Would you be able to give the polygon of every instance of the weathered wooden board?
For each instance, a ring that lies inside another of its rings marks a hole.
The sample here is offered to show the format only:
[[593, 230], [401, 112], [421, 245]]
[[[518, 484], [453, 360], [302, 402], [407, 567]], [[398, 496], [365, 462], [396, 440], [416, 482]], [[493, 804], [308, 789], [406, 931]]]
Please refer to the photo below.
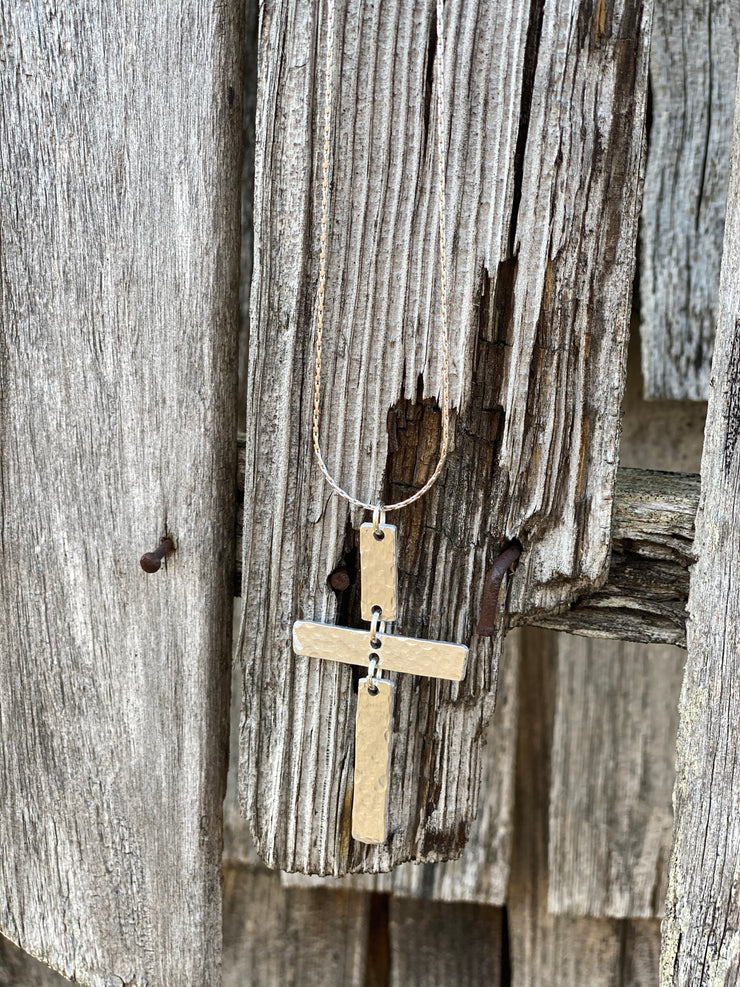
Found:
[[[553, 912], [594, 916], [653, 917], [662, 914], [672, 820], [671, 803], [678, 697], [686, 653], [673, 648], [559, 638], [557, 695], [552, 762], [549, 858], [549, 907]], [[639, 388], [638, 345], [631, 348], [620, 455], [622, 462], [661, 469], [698, 469], [701, 453], [704, 413], [703, 405], [644, 401]], [[645, 481], [646, 499], [632, 495], [628, 512], [617, 508], [613, 529], [621, 534], [615, 543], [620, 550], [639, 551], [649, 531], [664, 526], [663, 510], [670, 510], [672, 535], [661, 542], [665, 559], [681, 559], [684, 588], [692, 555], [693, 521], [697, 503], [695, 478], [679, 474], [661, 474], [637, 472]], [[618, 612], [614, 619], [620, 631], [623, 623]], [[655, 580], [656, 591], [668, 589]], [[683, 489], [683, 513], [678, 509]]]
[[633, 987], [659, 987], [659, 962], [661, 935], [660, 922], [656, 919], [634, 920], [621, 923], [623, 934], [621, 964], [622, 979], [619, 983]]
[[389, 902], [389, 940], [390, 966], [389, 987], [448, 987], [453, 984], [463, 987], [499, 987], [502, 983], [502, 909], [472, 904], [454, 904], [393, 898]]
[[[410, 858], [431, 861], [459, 854], [477, 808], [480, 744], [494, 699], [497, 646], [471, 638], [487, 567], [507, 538], [519, 537], [525, 548], [508, 607], [519, 612], [566, 603], [605, 576], [641, 165], [650, 3], [634, 0], [610, 10], [561, 1], [543, 10], [508, 1], [446, 4], [449, 124], [448, 185], [454, 425], [454, 451], [436, 492], [401, 516], [400, 628], [404, 633], [471, 643], [470, 672], [460, 687], [399, 680], [394, 742], [391, 839], [384, 850], [357, 848], [349, 838], [354, 703], [351, 670], [292, 658], [289, 627], [297, 617], [357, 624], [356, 586], [336, 601], [325, 580], [340, 560], [356, 566], [356, 517], [326, 491], [311, 456], [308, 391], [312, 362], [311, 322], [318, 238], [316, 129], [321, 111], [324, 31], [315, 6], [275, 0], [262, 8], [255, 192], [255, 274], [252, 289], [243, 579], [248, 603], [242, 637], [245, 691], [241, 762], [241, 801], [264, 859], [285, 869], [339, 874], [355, 870], [383, 870]], [[433, 111], [426, 111], [432, 85], [433, 4], [398, 2], [383, 11], [338, 4], [335, 121], [324, 356], [323, 440], [331, 470], [354, 491], [388, 500], [423, 483], [433, 462], [439, 431], [439, 357], [436, 282]]]
[[569, 609], [534, 617], [531, 622], [543, 627], [598, 638], [685, 645], [686, 606], [689, 588], [689, 566], [694, 562], [693, 547], [694, 523], [699, 497], [699, 475], [620, 468], [617, 475], [612, 523], [612, 549], [608, 577], [603, 586], [572, 604]]
[[734, 98], [740, 36], [740, 0], [664, 0], [655, 7], [650, 65], [652, 116], [644, 195], [640, 282], [642, 360], [646, 397], [700, 400], [708, 397], [715, 324], [730, 152]]
[[[0, 507], [3, 557], [0, 567], [0, 887], [0, 930], [24, 949], [81, 983], [102, 987], [115, 983], [200, 985], [217, 982], [221, 939], [220, 873], [221, 813], [226, 763], [229, 636], [233, 556], [235, 349], [238, 303], [241, 5], [234, 2], [24, 4], [0, 1], [1, 68], [0, 221], [3, 242], [0, 266]], [[138, 561], [168, 531], [177, 538], [177, 553], [156, 576], [143, 573]]]
[[224, 872], [224, 938], [222, 987], [271, 987], [279, 985], [300, 985], [304, 987], [365, 987], [365, 981], [370, 895], [342, 890], [282, 888], [278, 874], [236, 866], [226, 866]]
[[[685, 624], [689, 585], [689, 567], [693, 562], [694, 521], [699, 499], [700, 474], [675, 472], [677, 460], [699, 463], [705, 407], [703, 402], [652, 402], [646, 413], [648, 418], [657, 417], [663, 454], [660, 458], [672, 471], [620, 467], [617, 471], [611, 527], [611, 553], [607, 582], [558, 611], [518, 618], [520, 622], [586, 636], [685, 646]], [[237, 509], [236, 569], [235, 590], [240, 593], [243, 511], [240, 503]], [[240, 495], [244, 485], [244, 435], [238, 440]], [[671, 408], [668, 427], [661, 420], [663, 407]], [[640, 428], [643, 436], [651, 430], [643, 417]], [[629, 433], [632, 416], [623, 425]], [[691, 455], [698, 448], [698, 456]]]
[[[518, 698], [519, 646], [520, 630], [513, 630], [506, 637], [500, 663], [496, 707], [487, 729], [486, 743], [482, 758], [481, 789], [481, 808], [471, 827], [467, 843], [460, 859], [428, 864], [404, 863], [385, 874], [356, 874], [341, 878], [318, 878], [297, 873], [280, 875], [285, 887], [315, 886], [344, 887], [390, 893], [398, 897], [414, 897], [433, 900], [501, 905], [505, 904], [510, 866]], [[232, 843], [248, 860], [254, 848], [251, 842], [244, 833], [240, 839], [232, 839]]]
[[735, 115], [732, 157], [720, 287], [717, 330], [702, 467], [702, 492], [696, 526], [696, 565], [692, 572], [687, 630], [688, 654], [681, 696], [674, 796], [675, 820], [661, 958], [662, 985], [727, 985], [740, 983], [740, 787], [737, 780], [740, 761], [740, 599], [736, 575], [740, 557], [740, 519], [738, 515], [740, 460], [738, 455], [740, 356], [740, 100]]
[[524, 633], [520, 670], [520, 697], [512, 870], [507, 905], [511, 975], [511, 987], [571, 987], [575, 984], [591, 987], [655, 987], [657, 983], [657, 946], [660, 934], [657, 921], [626, 921], [555, 915], [548, 912], [548, 809], [551, 786], [551, 746], [554, 724], [554, 700], [557, 677], [556, 634], [528, 628]]
[[258, 34], [258, 0], [244, 0], [245, 20], [244, 28], [243, 91], [243, 125], [241, 219], [240, 303], [238, 366], [237, 420], [241, 428], [245, 419], [247, 402], [247, 369], [249, 346], [249, 314], [254, 245], [254, 225], [253, 218], [254, 184], [255, 128], [257, 86]]
[[[247, 822], [239, 811], [238, 794], [239, 724], [241, 705], [241, 670], [235, 661], [232, 671], [230, 727], [229, 748], [229, 763], [225, 796], [223, 806], [223, 861], [226, 866], [244, 866], [259, 870], [266, 870], [254, 846]], [[237, 598], [234, 602], [232, 617], [233, 642], [237, 642], [241, 613], [241, 600]]]
[[554, 693], [557, 674], [556, 635], [548, 631], [525, 629], [520, 667], [521, 680], [512, 869], [507, 905], [512, 987], [568, 987], [573, 984], [611, 985], [619, 982], [609, 978], [609, 972], [618, 968], [619, 953], [615, 922], [550, 916], [547, 911], [548, 827], [547, 816], [550, 791], [550, 756], [554, 716]]
[[678, 699], [685, 652], [671, 647], [600, 641], [559, 634], [554, 733], [551, 770], [548, 907], [551, 912], [574, 915], [651, 918], [663, 913], [672, 825], [671, 799]]

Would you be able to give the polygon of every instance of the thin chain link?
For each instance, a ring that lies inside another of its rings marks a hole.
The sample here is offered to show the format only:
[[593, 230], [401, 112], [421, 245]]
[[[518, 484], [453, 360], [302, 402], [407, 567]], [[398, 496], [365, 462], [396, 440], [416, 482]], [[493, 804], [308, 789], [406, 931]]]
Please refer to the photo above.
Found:
[[326, 258], [332, 97], [334, 17], [335, 0], [327, 0], [327, 40], [322, 191], [319, 283], [317, 295], [317, 326], [315, 360], [313, 416], [313, 444], [321, 472], [334, 491], [355, 506], [369, 510], [381, 507], [386, 512], [402, 509], [420, 499], [435, 483], [441, 472], [448, 454], [449, 441], [449, 349], [447, 293], [446, 236], [445, 228], [446, 198], [444, 155], [445, 135], [444, 107], [445, 73], [443, 18], [443, 0], [436, 0], [437, 39], [436, 48], [437, 78], [437, 159], [439, 227], [441, 340], [442, 350], [442, 431], [438, 461], [434, 471], [423, 486], [408, 498], [389, 505], [374, 504], [357, 499], [341, 487], [330, 474], [324, 460], [320, 445], [319, 434], [322, 352], [326, 271]]

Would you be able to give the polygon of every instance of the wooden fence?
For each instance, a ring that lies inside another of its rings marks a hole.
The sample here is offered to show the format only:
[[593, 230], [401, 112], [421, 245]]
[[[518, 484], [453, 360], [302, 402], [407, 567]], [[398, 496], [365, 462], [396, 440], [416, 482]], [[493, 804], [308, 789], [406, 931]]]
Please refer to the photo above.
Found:
[[[469, 643], [469, 671], [459, 685], [399, 676], [393, 741], [390, 839], [374, 848], [350, 839], [355, 678], [351, 669], [294, 657], [289, 629], [299, 616], [359, 627], [357, 512], [328, 493], [311, 453], [311, 392], [320, 224], [326, 4], [293, 0], [132, 3], [0, 1], [0, 742], [0, 987], [75, 981], [95, 987], [238, 985], [705, 987], [740, 983], [740, 694], [736, 443], [740, 428], [740, 113], [735, 116], [740, 0], [446, 0], [445, 11], [452, 453], [434, 492], [398, 516], [403, 633]], [[354, 490], [393, 500], [421, 486], [433, 468], [441, 421], [434, 141], [436, 24], [431, 0], [337, 1], [322, 434], [332, 471]], [[495, 635], [475, 633], [486, 575], [499, 551], [514, 539], [523, 546], [518, 568], [504, 580]], [[155, 575], [142, 572], [138, 558], [169, 535], [177, 548]], [[346, 569], [344, 589], [327, 577]]]

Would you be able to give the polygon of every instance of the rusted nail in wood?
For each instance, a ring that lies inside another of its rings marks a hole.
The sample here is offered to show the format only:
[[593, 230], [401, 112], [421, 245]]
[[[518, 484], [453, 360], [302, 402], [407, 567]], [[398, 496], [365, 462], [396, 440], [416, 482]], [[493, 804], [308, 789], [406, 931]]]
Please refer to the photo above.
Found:
[[174, 538], [165, 535], [161, 540], [158, 548], [154, 551], [143, 555], [140, 560], [141, 568], [148, 573], [155, 573], [160, 569], [162, 560], [170, 556], [175, 550]]
[[490, 636], [494, 633], [497, 613], [499, 592], [503, 578], [507, 571], [514, 569], [521, 554], [521, 547], [518, 543], [514, 542], [505, 548], [495, 560], [488, 574], [483, 593], [480, 618], [475, 632], [480, 636]]
[[340, 566], [333, 571], [329, 577], [329, 583], [332, 589], [337, 592], [341, 592], [347, 589], [352, 581], [348, 569], [344, 566]]

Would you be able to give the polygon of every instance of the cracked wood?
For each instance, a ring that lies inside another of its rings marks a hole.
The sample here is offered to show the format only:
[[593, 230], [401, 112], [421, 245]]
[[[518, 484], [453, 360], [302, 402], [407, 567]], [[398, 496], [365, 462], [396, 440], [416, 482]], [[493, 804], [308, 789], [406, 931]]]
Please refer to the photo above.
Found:
[[720, 286], [717, 330], [701, 472], [702, 492], [696, 523], [696, 564], [692, 572], [687, 629], [687, 658], [680, 701], [674, 794], [674, 837], [662, 934], [661, 987], [711, 987], [738, 984], [740, 965], [740, 890], [737, 879], [740, 854], [740, 789], [737, 781], [740, 770], [740, 591], [736, 576], [740, 559], [740, 460], [736, 440], [740, 425], [738, 334], [740, 330], [740, 103], [736, 101], [732, 156]]
[[716, 317], [740, 32], [740, 0], [664, 0], [655, 7], [650, 63], [652, 110], [641, 235], [640, 305], [641, 315], [642, 366], [647, 398], [706, 400], [708, 396]]
[[[399, 517], [401, 634], [471, 643], [470, 670], [461, 685], [399, 680], [394, 742], [390, 840], [386, 847], [368, 851], [349, 840], [354, 697], [352, 671], [294, 658], [289, 631], [295, 618], [358, 624], [358, 602], [351, 593], [339, 611], [326, 579], [341, 560], [356, 564], [358, 516], [328, 493], [312, 460], [309, 399], [320, 186], [318, 142], [324, 33], [318, 6], [273, 0], [262, 7], [255, 179], [255, 264], [251, 295], [243, 579], [249, 605], [240, 640], [245, 687], [241, 758], [241, 803], [263, 857], [273, 866], [310, 872], [378, 871], [412, 858], [430, 861], [458, 856], [477, 808], [481, 739], [493, 707], [499, 643], [472, 636], [486, 569], [507, 539], [518, 538], [525, 548], [507, 602], [512, 615], [567, 605], [605, 579], [641, 180], [650, 2], [632, 0], [611, 10], [575, 3], [452, 2], [446, 5], [448, 72], [448, 223], [454, 451], [438, 488]], [[433, 142], [433, 4], [397, 2], [383, 9], [339, 3], [335, 28], [338, 48], [329, 228], [323, 440], [332, 474], [366, 497], [396, 498], [421, 484], [433, 463], [439, 432], [439, 367]]]
[[[694, 521], [699, 499], [700, 479], [698, 474], [628, 468], [620, 468], [617, 473], [611, 531], [612, 549], [607, 579], [601, 587], [585, 594], [570, 606], [554, 612], [529, 614], [519, 622], [590, 637], [648, 643], [685, 646], [686, 607], [689, 589], [689, 568], [695, 560], [693, 551]], [[241, 535], [237, 539], [237, 587], [241, 580]], [[240, 486], [243, 490], [243, 437], [240, 446]], [[348, 585], [356, 578], [356, 572], [346, 567]], [[338, 596], [338, 605], [342, 608], [345, 597]]]
[[[229, 656], [228, 613], [232, 603], [234, 423], [239, 234], [238, 203], [241, 132], [241, 8], [237, 2], [26, 3], [0, 0], [0, 226], [3, 235], [0, 262], [0, 505], [2, 552], [0, 571], [0, 885], [0, 931], [23, 948], [81, 985], [204, 985], [219, 979], [221, 928], [221, 814], [226, 756]], [[168, 530], [176, 534], [177, 552], [155, 576], [143, 573], [138, 561]]]

